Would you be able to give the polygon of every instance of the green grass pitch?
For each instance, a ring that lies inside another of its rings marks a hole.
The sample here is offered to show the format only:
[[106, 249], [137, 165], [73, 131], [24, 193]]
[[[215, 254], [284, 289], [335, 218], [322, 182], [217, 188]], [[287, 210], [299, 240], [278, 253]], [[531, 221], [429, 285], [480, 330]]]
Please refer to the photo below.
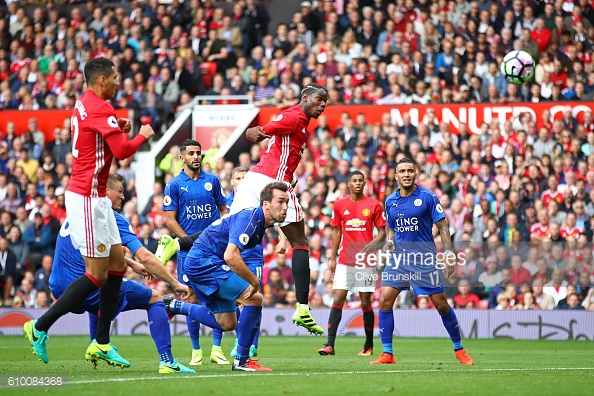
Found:
[[[273, 369], [274, 373], [252, 373], [232, 372], [229, 366], [218, 366], [209, 362], [211, 337], [201, 337], [205, 360], [194, 375], [159, 375], [157, 353], [152, 339], [147, 336], [113, 336], [112, 341], [119, 349], [122, 356], [130, 361], [132, 366], [127, 369], [113, 368], [101, 361], [95, 371], [93, 365], [84, 359], [88, 338], [80, 336], [52, 336], [48, 343], [49, 364], [45, 365], [34, 356], [25, 337], [0, 337], [0, 395], [31, 395], [43, 393], [74, 395], [124, 395], [133, 396], [194, 394], [199, 395], [364, 395], [372, 394], [425, 395], [585, 395], [594, 393], [594, 343], [586, 341], [524, 341], [505, 339], [483, 340], [464, 340], [465, 347], [475, 362], [475, 366], [467, 367], [461, 366], [454, 356], [450, 341], [446, 339], [411, 339], [395, 338], [394, 347], [397, 365], [373, 366], [368, 363], [382, 351], [378, 338], [373, 358], [357, 356], [364, 339], [356, 337], [338, 337], [336, 345], [337, 355], [324, 357], [316, 354], [326, 338], [309, 336], [297, 337], [261, 337], [259, 358], [262, 364]], [[66, 387], [7, 389], [7, 375], [36, 376], [67, 375], [69, 382]], [[183, 365], [189, 362], [191, 345], [188, 337], [173, 337], [173, 354]], [[223, 347], [227, 355], [232, 346], [234, 336], [224, 336]]]

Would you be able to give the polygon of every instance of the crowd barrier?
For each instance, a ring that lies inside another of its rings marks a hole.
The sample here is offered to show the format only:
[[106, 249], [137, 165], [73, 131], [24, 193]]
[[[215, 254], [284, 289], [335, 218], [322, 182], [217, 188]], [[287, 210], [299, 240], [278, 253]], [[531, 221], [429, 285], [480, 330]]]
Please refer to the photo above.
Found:
[[[461, 331], [464, 338], [505, 338], [529, 340], [594, 340], [594, 312], [565, 310], [543, 311], [507, 311], [458, 309], [456, 313], [458, 317]], [[448, 335], [437, 312], [431, 308], [427, 310], [396, 310], [394, 337], [447, 338]], [[306, 331], [290, 323], [294, 309], [282, 309], [264, 308], [260, 334], [268, 336], [286, 336], [307, 335]], [[22, 326], [26, 321], [37, 318], [43, 314], [46, 310], [2, 308], [0, 312], [0, 335], [22, 335]], [[112, 335], [124, 335], [150, 334], [146, 311], [130, 311], [119, 314], [112, 327]], [[57, 321], [50, 331], [50, 335], [88, 335], [88, 315], [68, 314]], [[344, 309], [338, 335], [364, 335], [363, 316], [360, 309]], [[178, 314], [170, 323], [172, 335], [187, 335], [186, 318]], [[317, 323], [324, 325], [328, 320], [330, 309], [313, 309], [312, 314]], [[202, 326], [202, 331], [205, 336], [210, 333], [210, 329]], [[376, 313], [375, 336], [379, 335]]]

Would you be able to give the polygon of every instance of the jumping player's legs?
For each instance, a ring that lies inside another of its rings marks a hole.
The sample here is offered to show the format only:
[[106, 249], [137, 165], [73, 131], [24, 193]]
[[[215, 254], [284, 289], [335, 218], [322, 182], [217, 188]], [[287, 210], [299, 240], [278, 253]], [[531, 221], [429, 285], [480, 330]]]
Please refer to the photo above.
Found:
[[308, 241], [305, 234], [304, 221], [302, 218], [301, 221], [285, 225], [281, 227], [282, 230], [290, 244], [293, 250], [292, 265], [292, 271], [295, 282], [296, 299], [298, 303], [304, 306], [308, 305], [310, 277], [309, 254]]
[[119, 293], [123, 277], [126, 271], [126, 265], [121, 244], [118, 244], [111, 247], [109, 259], [108, 274], [107, 279], [100, 291], [100, 302], [98, 316], [99, 317], [96, 338], [98, 344], [108, 344], [110, 341], [110, 329], [111, 323], [117, 313]]
[[[89, 198], [70, 192], [66, 192], [66, 203], [69, 213], [70, 235], [74, 247], [79, 250], [85, 259], [86, 273], [69, 285], [60, 298], [47, 312], [38, 319], [25, 324], [24, 331], [32, 346], [35, 353], [46, 363], [48, 362], [46, 350], [47, 332], [52, 325], [62, 316], [76, 308], [93, 292], [101, 288], [101, 298], [108, 297], [101, 307], [103, 315], [111, 318], [115, 312], [121, 279], [117, 280], [119, 274], [114, 274], [115, 279], [109, 280], [110, 259], [111, 247], [121, 243], [114, 214], [111, 208], [111, 202], [107, 197], [99, 198]], [[116, 265], [112, 268], [126, 268], [120, 248], [122, 266]], [[108, 330], [106, 344], [110, 342]], [[104, 284], [109, 287], [103, 289]]]
[[[161, 293], [155, 289], [151, 289], [135, 282], [126, 281], [122, 283], [120, 291], [118, 313], [133, 310], [146, 310], [148, 318], [150, 332], [156, 346], [159, 356], [160, 364], [159, 373], [192, 373], [196, 372], [180, 364], [173, 358], [171, 350], [171, 337], [167, 314]], [[96, 314], [98, 306], [96, 305], [92, 307], [87, 307], [90, 324], [90, 329], [91, 341], [95, 338], [94, 331], [96, 328], [98, 318]]]

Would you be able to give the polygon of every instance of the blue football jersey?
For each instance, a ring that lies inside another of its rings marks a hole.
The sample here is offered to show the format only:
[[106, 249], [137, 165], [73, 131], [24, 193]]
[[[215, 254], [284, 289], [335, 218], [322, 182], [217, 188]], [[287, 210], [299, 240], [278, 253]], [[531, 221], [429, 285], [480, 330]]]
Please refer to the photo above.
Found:
[[226, 199], [226, 203], [227, 211], [230, 212], [230, 209], [234, 199], [234, 191], [230, 191], [232, 192], [224, 199]]
[[201, 171], [199, 177], [195, 180], [192, 179], [182, 170], [180, 174], [170, 180], [165, 187], [163, 205], [163, 211], [177, 211], [176, 220], [184, 231], [189, 235], [202, 231], [207, 228], [210, 224], [220, 218], [218, 207], [226, 204], [226, 199], [218, 178], [214, 175], [207, 172]]
[[[185, 263], [186, 267], [186, 271], [198, 275], [202, 273], [208, 273], [225, 265], [224, 254], [229, 243], [235, 244], [242, 251], [252, 248], [262, 243], [262, 239], [265, 231], [265, 224], [263, 209], [260, 207], [253, 209], [245, 209], [233, 215], [227, 215], [216, 221], [204, 231], [194, 243], [187, 256], [188, 258]], [[198, 268], [201, 264], [201, 259], [206, 257], [209, 258], [209, 264], [204, 268]]]
[[[261, 243], [254, 247], [246, 250], [242, 251], [241, 256], [248, 267], [253, 270], [255, 266], [263, 266], [263, 244]], [[234, 192], [232, 191], [226, 198], [227, 203], [226, 203], [228, 212], [234, 199]]]
[[395, 254], [408, 253], [436, 254], [436, 249], [432, 230], [433, 224], [445, 218], [444, 212], [437, 196], [431, 191], [417, 185], [415, 189], [411, 195], [407, 197], [402, 197], [399, 189], [385, 199], [385, 208], [387, 216], [387, 226], [395, 230]]
[[[78, 278], [84, 275], [86, 269], [84, 260], [79, 250], [75, 249], [72, 244], [68, 219], [65, 219], [58, 236], [54, 256], [54, 261], [49, 281], [50, 289], [55, 297], [59, 298], [70, 284]], [[114, 211], [119, 233], [122, 241], [122, 245], [127, 247], [134, 254], [143, 246], [132, 230], [131, 226], [123, 216]], [[99, 291], [98, 290], [87, 298], [87, 301], [99, 300]]]

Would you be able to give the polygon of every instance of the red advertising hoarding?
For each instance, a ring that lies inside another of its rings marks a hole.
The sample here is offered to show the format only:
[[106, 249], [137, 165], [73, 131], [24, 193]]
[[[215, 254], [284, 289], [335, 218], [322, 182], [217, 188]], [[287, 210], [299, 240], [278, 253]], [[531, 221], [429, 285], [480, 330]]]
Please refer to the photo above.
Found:
[[[6, 110], [0, 112], [0, 133], [5, 134], [7, 122], [14, 122], [16, 135], [19, 136], [28, 130], [28, 122], [31, 118], [35, 118], [38, 123], [38, 129], [44, 133], [46, 142], [53, 141], [54, 137], [53, 132], [55, 127], [63, 125], [64, 119], [72, 117], [72, 110], [46, 110], [28, 111]], [[131, 118], [129, 109], [117, 109], [116, 114], [117, 118]]]
[[[384, 114], [389, 113], [393, 122], [398, 126], [402, 126], [402, 115], [408, 113], [411, 117], [411, 123], [415, 126], [426, 120], [426, 113], [432, 109], [435, 113], [437, 121], [443, 121], [449, 123], [451, 132], [457, 133], [460, 123], [465, 123], [470, 133], [478, 134], [481, 123], [497, 119], [502, 123], [507, 120], [527, 112], [531, 113], [534, 119], [541, 121], [544, 110], [549, 110], [554, 119], [561, 119], [565, 110], [571, 110], [574, 115], [580, 122], [585, 111], [594, 111], [594, 102], [543, 102], [545, 103], [492, 104], [461, 105], [456, 104], [416, 105], [397, 105], [331, 106], [327, 107], [324, 114], [327, 118], [328, 124], [331, 129], [339, 128], [342, 113], [347, 111], [352, 119], [356, 119], [357, 114], [364, 113], [369, 124], [380, 123]], [[258, 119], [258, 125], [263, 125], [269, 122], [282, 112], [278, 108], [262, 107]], [[311, 120], [310, 129], [317, 127], [317, 120]]]

